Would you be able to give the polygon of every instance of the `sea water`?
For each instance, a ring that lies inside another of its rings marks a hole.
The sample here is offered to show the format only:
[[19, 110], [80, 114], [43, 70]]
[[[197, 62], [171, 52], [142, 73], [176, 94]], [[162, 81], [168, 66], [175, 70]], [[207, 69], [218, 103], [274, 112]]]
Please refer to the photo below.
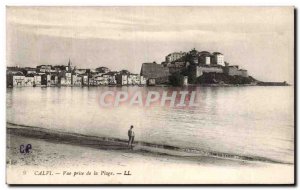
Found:
[[[35, 87], [28, 87], [7, 89], [6, 114], [7, 122], [22, 125], [46, 128], [67, 132], [77, 133], [95, 136], [104, 136], [123, 139], [127, 139], [127, 132], [130, 126], [134, 125], [135, 140], [151, 143], [175, 146], [183, 148], [225, 153], [236, 155], [259, 157], [285, 162], [293, 163], [294, 153], [294, 90], [293, 86], [275, 87], [252, 86], [238, 87], [191, 87], [187, 88], [163, 87], [135, 87], [52, 87], [45, 88]], [[197, 106], [189, 107], [178, 107], [162, 106], [155, 104], [150, 107], [123, 105], [116, 107], [105, 108], [100, 105], [99, 98], [103, 92], [109, 91], [134, 93], [140, 90], [144, 95], [149, 91], [182, 91], [180, 90], [197, 91]]]

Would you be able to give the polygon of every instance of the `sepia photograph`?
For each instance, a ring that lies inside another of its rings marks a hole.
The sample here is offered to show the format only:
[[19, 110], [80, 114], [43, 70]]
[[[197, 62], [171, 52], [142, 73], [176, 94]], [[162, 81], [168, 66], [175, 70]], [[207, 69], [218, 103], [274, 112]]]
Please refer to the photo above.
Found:
[[6, 103], [6, 183], [10, 185], [41, 184], [155, 185], [291, 185], [295, 184], [295, 70], [295, 7], [291, 6], [145, 6], [6, 6]]

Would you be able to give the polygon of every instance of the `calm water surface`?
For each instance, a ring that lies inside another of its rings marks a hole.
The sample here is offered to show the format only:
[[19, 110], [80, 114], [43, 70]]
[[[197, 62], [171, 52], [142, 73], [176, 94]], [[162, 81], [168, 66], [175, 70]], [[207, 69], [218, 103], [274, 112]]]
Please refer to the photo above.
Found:
[[251, 156], [259, 156], [287, 162], [293, 162], [294, 142], [294, 116], [293, 87], [198, 87], [191, 90], [197, 90], [197, 106], [192, 108], [175, 108], [155, 106], [147, 108], [122, 105], [116, 108], [102, 108], [99, 103], [99, 95], [103, 92], [108, 90], [133, 92], [139, 90], [144, 93], [148, 91], [175, 90], [181, 90], [170, 87], [107, 87], [79, 88], [72, 87], [58, 88], [54, 87], [48, 88], [19, 88], [7, 89], [7, 121], [18, 124], [41, 127], [70, 132], [127, 139], [127, 131], [130, 125], [135, 125], [136, 140], [202, 150], [223, 152]]

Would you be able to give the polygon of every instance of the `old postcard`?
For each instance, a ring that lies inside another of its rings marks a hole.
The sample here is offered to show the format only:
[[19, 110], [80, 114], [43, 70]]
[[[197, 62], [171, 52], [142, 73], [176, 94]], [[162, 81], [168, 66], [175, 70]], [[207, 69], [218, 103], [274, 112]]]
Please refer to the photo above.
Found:
[[21, 7], [8, 6], [6, 10], [6, 140], [6, 183], [11, 184], [216, 184], [294, 184], [295, 151], [294, 120], [294, 7]]

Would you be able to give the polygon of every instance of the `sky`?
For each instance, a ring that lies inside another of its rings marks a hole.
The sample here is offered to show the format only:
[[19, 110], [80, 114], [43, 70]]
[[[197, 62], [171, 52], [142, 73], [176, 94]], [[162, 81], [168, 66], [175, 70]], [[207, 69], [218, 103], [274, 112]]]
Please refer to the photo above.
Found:
[[286, 81], [294, 84], [294, 7], [6, 7], [6, 36], [7, 66], [29, 66], [34, 67], [41, 64], [50, 64], [55, 65], [66, 64], [70, 58], [74, 66], [81, 68], [95, 68], [101, 66], [106, 66], [113, 70], [125, 69], [139, 74], [142, 63], [155, 61], [161, 63], [169, 53], [181, 51], [189, 51], [194, 48], [200, 51], [220, 52], [224, 54], [226, 62], [233, 65], [239, 65], [242, 69], [247, 69], [249, 74], [259, 80], [268, 81]]

